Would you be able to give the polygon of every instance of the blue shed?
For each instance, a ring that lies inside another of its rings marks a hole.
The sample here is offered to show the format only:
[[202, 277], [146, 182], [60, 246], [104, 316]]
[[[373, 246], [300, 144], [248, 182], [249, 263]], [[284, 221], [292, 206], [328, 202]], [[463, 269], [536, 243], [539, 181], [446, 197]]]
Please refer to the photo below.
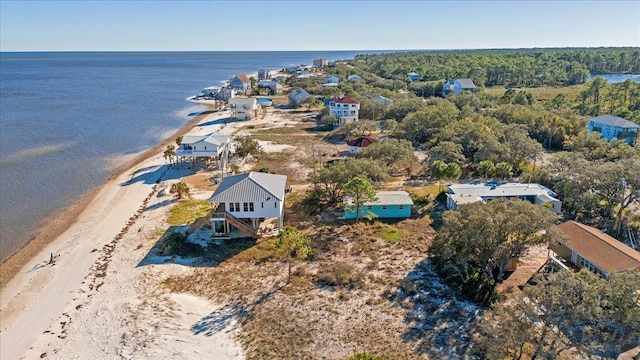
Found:
[[[376, 193], [377, 200], [373, 202], [367, 202], [360, 210], [360, 218], [365, 218], [369, 214], [373, 214], [379, 218], [407, 218], [411, 216], [411, 211], [413, 202], [408, 193], [404, 191], [382, 191]], [[345, 215], [345, 219], [356, 219], [356, 210], [352, 203], [351, 198], [346, 198]]]

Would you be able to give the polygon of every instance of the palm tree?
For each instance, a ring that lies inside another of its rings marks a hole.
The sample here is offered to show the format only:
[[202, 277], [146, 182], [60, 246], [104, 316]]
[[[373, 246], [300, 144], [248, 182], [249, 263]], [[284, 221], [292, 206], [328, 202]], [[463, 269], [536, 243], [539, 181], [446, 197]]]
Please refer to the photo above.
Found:
[[175, 150], [175, 146], [169, 144], [164, 152], [164, 156], [166, 160], [167, 158], [170, 164], [173, 162], [173, 155], [174, 157], [176, 153]]
[[177, 199], [182, 199], [183, 197], [190, 198], [190, 190], [188, 186], [184, 181], [180, 181], [180, 182], [172, 184], [170, 190], [171, 195], [172, 194], [176, 194]]

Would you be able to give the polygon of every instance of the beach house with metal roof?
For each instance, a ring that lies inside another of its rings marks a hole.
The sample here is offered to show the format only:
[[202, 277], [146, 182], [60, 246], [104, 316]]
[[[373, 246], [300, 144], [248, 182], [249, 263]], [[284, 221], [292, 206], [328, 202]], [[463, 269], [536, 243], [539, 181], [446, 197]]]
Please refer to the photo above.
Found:
[[600, 275], [607, 280], [610, 274], [632, 270], [640, 270], [640, 252], [637, 251], [598, 229], [573, 221], [568, 221], [554, 227], [549, 248], [554, 253], [563, 259], [580, 268], [585, 268]]
[[347, 80], [349, 82], [361, 82], [364, 80], [359, 76], [354, 74], [349, 76], [348, 75]]
[[250, 172], [223, 178], [221, 182], [209, 200], [217, 205], [212, 212], [211, 220], [212, 232], [214, 236], [224, 236], [236, 229], [248, 236], [256, 237], [261, 224], [268, 219], [276, 219], [277, 229], [282, 228], [284, 219], [286, 176], [257, 172]]
[[373, 102], [378, 104], [382, 104], [386, 106], [392, 107], [394, 105], [394, 101], [390, 99], [380, 95], [377, 96], [373, 98]]
[[[365, 218], [372, 215], [377, 218], [407, 218], [411, 216], [411, 210], [413, 205], [413, 201], [407, 192], [403, 191], [378, 191], [376, 195], [377, 200], [364, 203], [359, 212], [360, 218]], [[351, 198], [347, 197], [345, 199], [345, 219], [356, 219], [357, 213], [356, 209]]]
[[256, 98], [239, 97], [235, 97], [228, 100], [229, 107], [231, 112], [231, 118], [239, 120], [249, 120], [253, 118], [257, 112], [260, 107], [258, 103]]
[[443, 96], [446, 97], [449, 93], [458, 94], [464, 91], [469, 91], [475, 93], [476, 89], [475, 85], [471, 79], [448, 79], [443, 86]]
[[419, 80], [420, 79], [420, 75], [418, 73], [414, 72], [411, 72], [407, 74], [407, 76], [411, 82], [414, 82]]
[[588, 133], [599, 132], [603, 138], [609, 141], [615, 139], [624, 141], [633, 146], [637, 141], [640, 125], [614, 115], [601, 115], [601, 116], [590, 118], [588, 124]]
[[339, 79], [338, 77], [333, 75], [330, 75], [325, 78], [325, 83], [333, 83], [337, 84], [339, 83]]
[[230, 145], [230, 137], [222, 134], [212, 133], [213, 134], [201, 135], [187, 135], [183, 136], [180, 145], [176, 150], [176, 156], [180, 158], [194, 158], [192, 159], [205, 158], [214, 159], [218, 162], [219, 168], [225, 168], [227, 163]]
[[530, 202], [534, 204], [547, 206], [552, 212], [560, 214], [562, 202], [556, 198], [557, 196], [554, 192], [542, 185], [533, 183], [488, 183], [453, 184], [448, 186], [447, 201], [447, 209], [454, 210], [458, 210], [461, 205], [477, 202], [486, 202], [498, 198], [507, 198], [505, 199], [517, 198]]
[[297, 89], [288, 94], [289, 103], [289, 106], [294, 107], [300, 106], [303, 102], [311, 97], [309, 93], [302, 89]]
[[358, 121], [358, 116], [360, 105], [358, 101], [349, 97], [342, 97], [340, 98], [335, 98], [330, 100], [329, 105], [330, 110], [330, 114], [338, 118], [339, 120], [339, 126], [341, 126]]

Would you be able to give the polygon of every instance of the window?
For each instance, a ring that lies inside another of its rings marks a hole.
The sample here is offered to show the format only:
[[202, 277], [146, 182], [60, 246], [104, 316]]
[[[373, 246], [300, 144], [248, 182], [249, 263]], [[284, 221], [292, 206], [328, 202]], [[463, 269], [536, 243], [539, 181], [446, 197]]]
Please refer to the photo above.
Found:
[[249, 211], [253, 212], [254, 210], [254, 203], [252, 202], [250, 203], [249, 204]]
[[264, 202], [261, 202], [261, 208], [264, 208]]
[[403, 205], [399, 205], [399, 210], [403, 210], [404, 205], [403, 207]]
[[248, 203], [244, 202], [243, 205], [243, 211], [245, 212], [249, 211], [248, 207]]
[[387, 206], [386, 205], [382, 205], [382, 209], [383, 211], [387, 210]]
[[274, 208], [277, 208], [277, 202], [274, 202]]
[[236, 202], [235, 205], [235, 211], [239, 212], [240, 210], [240, 203]]
[[372, 211], [373, 210], [373, 206], [372, 205], [368, 205], [367, 208], [368, 211]]

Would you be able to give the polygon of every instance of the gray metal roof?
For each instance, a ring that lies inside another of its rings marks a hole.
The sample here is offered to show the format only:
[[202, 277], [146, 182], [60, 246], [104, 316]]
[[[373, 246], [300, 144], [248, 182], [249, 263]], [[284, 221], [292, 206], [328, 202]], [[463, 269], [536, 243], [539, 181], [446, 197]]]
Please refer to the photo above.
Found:
[[[376, 193], [377, 200], [373, 202], [368, 202], [364, 203], [365, 206], [376, 205], [413, 205], [413, 202], [408, 193], [404, 191], [381, 191]], [[352, 204], [352, 199], [347, 196], [346, 201]]]
[[284, 200], [286, 181], [287, 177], [283, 175], [270, 174], [257, 172], [251, 172], [225, 177], [208, 201], [219, 203], [228, 202], [259, 202], [280, 200]]
[[184, 136], [181, 143], [188, 145], [193, 145], [200, 142], [205, 142], [214, 146], [219, 147], [229, 142], [230, 138], [229, 136], [220, 134], [212, 133], [213, 134], [201, 135], [203, 136], [189, 135]]
[[463, 89], [469, 89], [474, 88], [476, 87], [472, 80], [467, 78], [465, 79], [457, 79], [458, 82]]
[[623, 128], [630, 129], [636, 129], [640, 128], [640, 125], [634, 123], [614, 115], [602, 115], [588, 120], [593, 121], [606, 125]]
[[556, 194], [545, 186], [533, 183], [479, 183], [477, 184], [460, 184], [448, 185], [449, 193], [459, 195], [472, 195], [479, 196], [484, 198], [503, 197], [534, 196], [545, 194], [555, 198]]

